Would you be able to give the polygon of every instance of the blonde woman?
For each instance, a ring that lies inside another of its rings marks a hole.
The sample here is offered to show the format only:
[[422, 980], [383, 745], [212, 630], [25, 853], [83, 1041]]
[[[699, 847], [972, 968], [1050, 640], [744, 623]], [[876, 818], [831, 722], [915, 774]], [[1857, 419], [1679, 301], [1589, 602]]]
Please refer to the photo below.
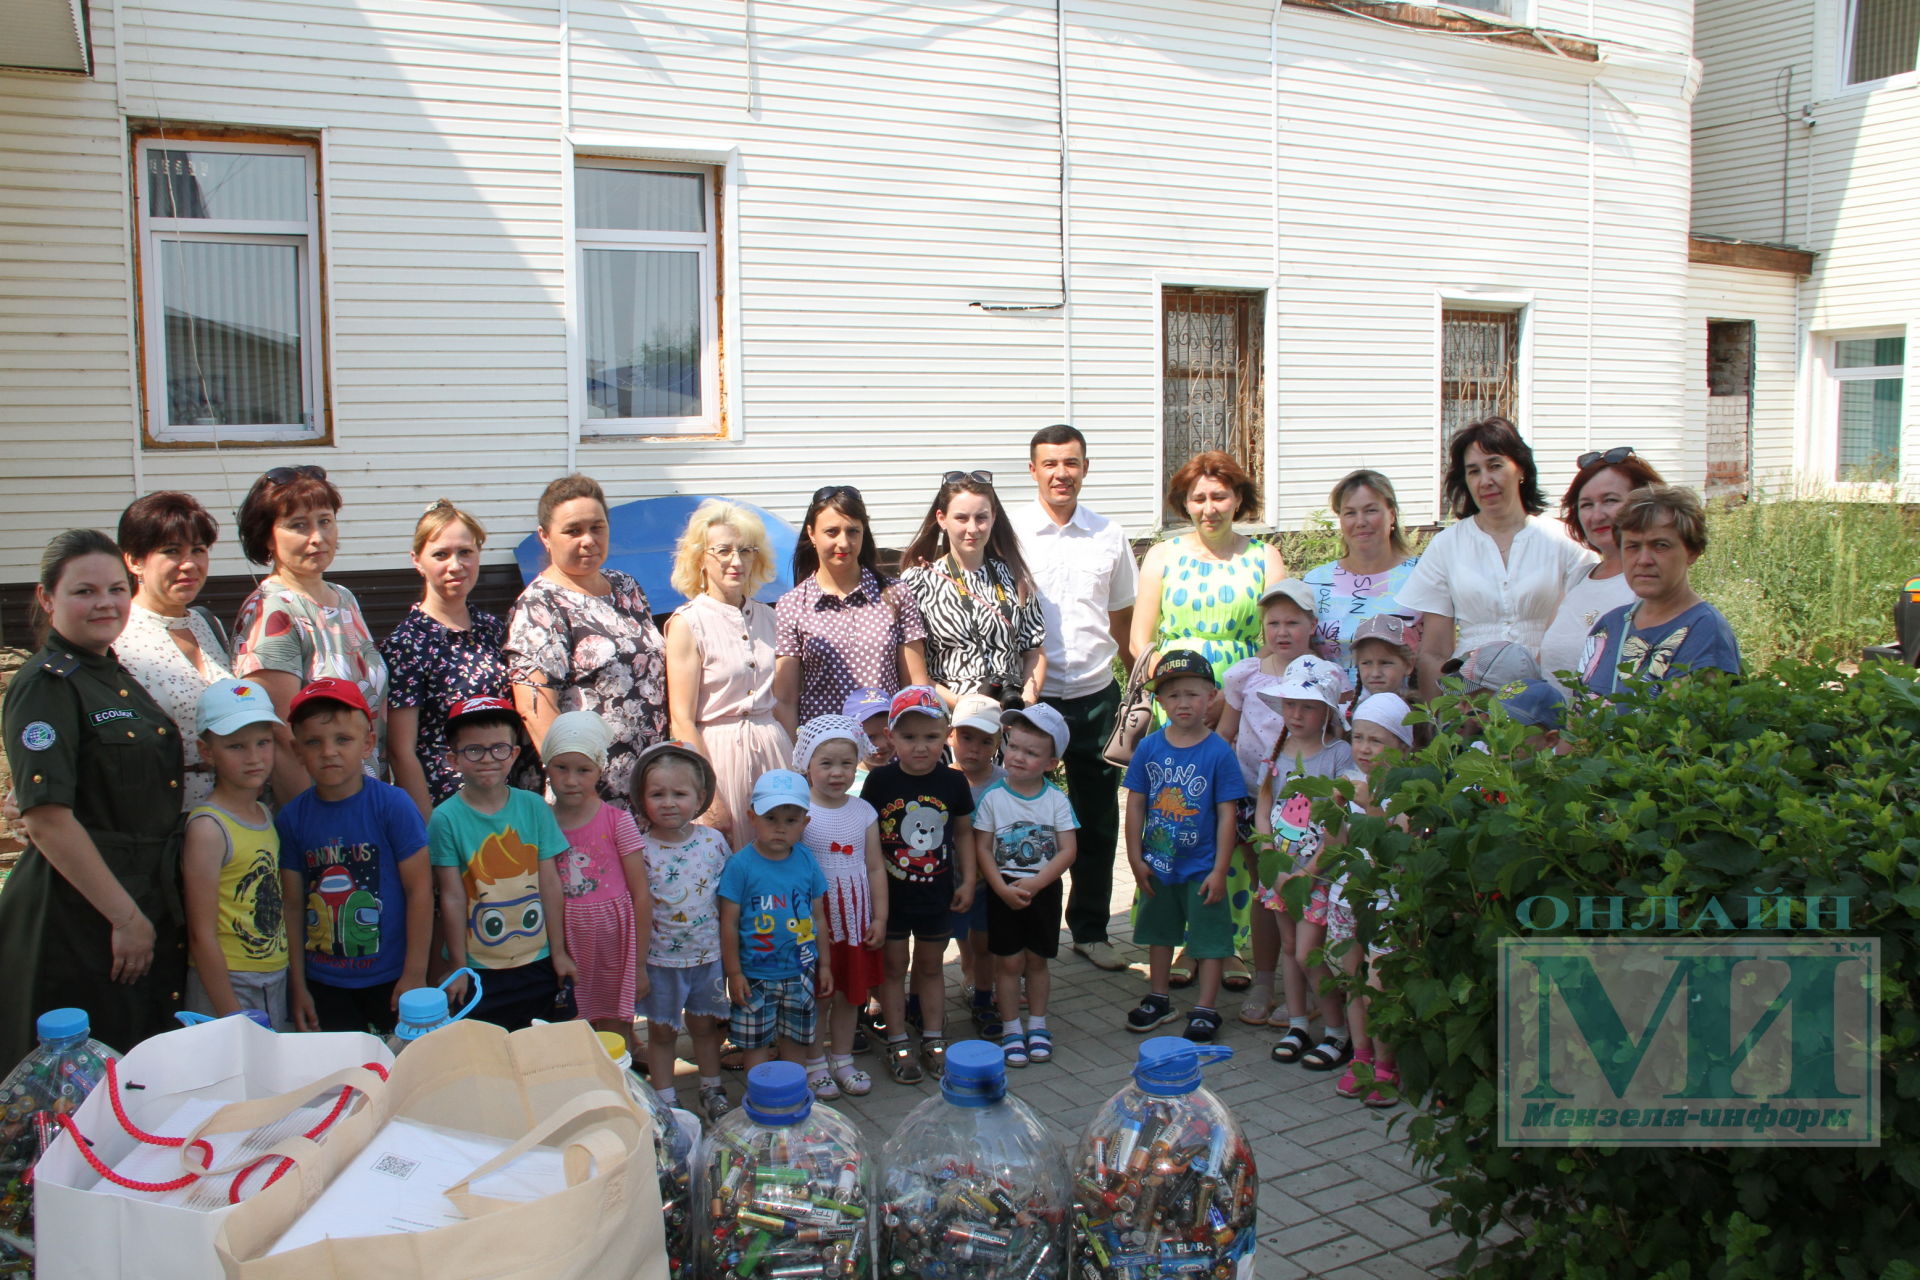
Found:
[[470, 697], [510, 697], [510, 687], [503, 650], [506, 626], [499, 616], [468, 606], [487, 532], [476, 518], [441, 497], [417, 521], [410, 560], [423, 581], [423, 595], [380, 647], [390, 673], [388, 728], [393, 780], [412, 797], [423, 818], [460, 788], [460, 780], [447, 755], [446, 722], [451, 706]]
[[700, 821], [721, 831], [733, 850], [751, 840], [748, 802], [754, 781], [766, 771], [789, 768], [794, 743], [774, 712], [775, 622], [773, 608], [752, 598], [775, 575], [764, 525], [750, 510], [713, 498], [696, 508], [676, 548], [671, 585], [689, 600], [672, 614], [665, 629], [671, 734], [691, 745], [710, 761], [718, 779], [712, 806]]

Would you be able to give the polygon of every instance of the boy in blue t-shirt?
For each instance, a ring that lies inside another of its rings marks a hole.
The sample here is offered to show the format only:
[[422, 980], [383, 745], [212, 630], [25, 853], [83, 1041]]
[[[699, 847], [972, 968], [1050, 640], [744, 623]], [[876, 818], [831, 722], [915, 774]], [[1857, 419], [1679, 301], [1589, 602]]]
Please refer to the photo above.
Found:
[[367, 776], [363, 766], [375, 747], [371, 712], [359, 687], [353, 681], [329, 678], [308, 683], [290, 702], [287, 718], [296, 754], [314, 785], [285, 803], [276, 817], [283, 900], [289, 913], [304, 908], [304, 945], [289, 946], [288, 1007], [296, 1031], [391, 1031], [398, 994], [425, 984], [432, 934], [432, 886], [426, 857], [426, 829], [411, 798], [401, 789]]
[[[734, 853], [723, 869], [717, 891], [722, 959], [732, 1011], [730, 1034], [748, 1068], [773, 1059], [777, 1037], [779, 1056], [802, 1065], [813, 1056], [817, 1033], [816, 999], [833, 995], [831, 967], [819, 963], [819, 939], [828, 937], [825, 876], [800, 840], [808, 823], [811, 792], [805, 777], [791, 770], [773, 770], [761, 776], [750, 794], [755, 840]], [[817, 1077], [809, 1072], [809, 1082], [816, 1087], [830, 1079], [822, 1063]]]
[[1235, 839], [1235, 802], [1248, 794], [1233, 747], [1206, 726], [1205, 714], [1217, 685], [1211, 664], [1200, 653], [1174, 649], [1162, 656], [1150, 685], [1168, 723], [1138, 746], [1125, 774], [1127, 856], [1140, 892], [1134, 940], [1150, 949], [1150, 993], [1126, 1016], [1129, 1030], [1147, 1032], [1175, 1018], [1169, 990], [1174, 949], [1183, 944], [1196, 964], [1197, 999], [1184, 1034], [1190, 1041], [1213, 1041], [1222, 1022], [1216, 1004], [1225, 959], [1234, 953], [1234, 930], [1225, 886]]
[[[480, 972], [481, 999], [472, 1016], [511, 1030], [525, 1029], [537, 1017], [551, 1017], [560, 982], [576, 977], [563, 937], [563, 893], [555, 859], [569, 847], [550, 808], [538, 794], [509, 786], [506, 780], [519, 749], [520, 718], [509, 701], [496, 697], [474, 697], [453, 704], [446, 725], [449, 761], [462, 778], [460, 790], [436, 807], [428, 823], [429, 845], [440, 899], [441, 935], [449, 955]], [[449, 992], [454, 1001], [464, 998], [464, 977]]]

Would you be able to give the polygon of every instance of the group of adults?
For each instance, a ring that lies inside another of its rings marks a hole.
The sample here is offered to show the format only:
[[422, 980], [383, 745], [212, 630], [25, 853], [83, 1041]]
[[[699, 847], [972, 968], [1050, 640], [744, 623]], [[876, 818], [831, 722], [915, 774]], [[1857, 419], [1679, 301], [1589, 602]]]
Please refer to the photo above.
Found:
[[[0, 1063], [26, 1051], [33, 1013], [61, 1003], [88, 1007], [97, 1035], [123, 1048], [155, 1032], [178, 999], [185, 961], [177, 894], [178, 818], [212, 788], [194, 728], [200, 691], [229, 676], [256, 680], [283, 718], [301, 686], [324, 676], [354, 681], [373, 710], [377, 748], [369, 768], [388, 774], [426, 814], [458, 787], [445, 753], [448, 709], [467, 696], [510, 696], [536, 745], [558, 713], [592, 709], [614, 730], [603, 786], [621, 804], [638, 754], [670, 736], [693, 743], [713, 762], [719, 785], [706, 821], [742, 845], [752, 780], [789, 762], [798, 724], [840, 710], [851, 692], [931, 683], [948, 699], [983, 689], [1008, 704], [1048, 701], [1072, 732], [1063, 767], [1082, 827], [1065, 917], [1076, 950], [1104, 969], [1124, 965], [1108, 939], [1119, 777], [1101, 756], [1123, 693], [1115, 674], [1143, 654], [1198, 647], [1221, 672], [1260, 647], [1260, 598], [1288, 573], [1278, 550], [1239, 529], [1259, 514], [1254, 483], [1227, 454], [1201, 453], [1175, 474], [1167, 497], [1193, 529], [1152, 547], [1139, 567], [1122, 528], [1078, 500], [1090, 465], [1084, 436], [1062, 424], [1038, 431], [1029, 448], [1033, 496], [1008, 510], [989, 471], [947, 472], [893, 579], [881, 571], [864, 497], [850, 485], [823, 485], [808, 502], [792, 562], [794, 586], [770, 607], [755, 596], [776, 575], [764, 524], [747, 507], [714, 499], [697, 508], [677, 545], [670, 582], [687, 600], [660, 625], [635, 578], [609, 566], [608, 500], [592, 478], [570, 474], [546, 486], [536, 516], [548, 563], [502, 619], [469, 604], [487, 534], [478, 519], [443, 498], [419, 517], [410, 552], [423, 595], [380, 645], [350, 589], [332, 578], [343, 497], [320, 466], [273, 467], [253, 482], [236, 516], [242, 552], [267, 571], [228, 628], [198, 600], [219, 522], [188, 493], [149, 493], [123, 512], [116, 542], [91, 529], [65, 532], [46, 547], [35, 597], [49, 632], [6, 694], [5, 737], [27, 849], [0, 898], [0, 955], [15, 977], [0, 1005]], [[1372, 614], [1395, 612], [1418, 624], [1421, 688], [1432, 690], [1441, 662], [1496, 638], [1521, 642], [1555, 670], [1575, 670], [1597, 621], [1627, 615], [1582, 674], [1599, 688], [1622, 661], [1650, 668], [1739, 664], [1723, 620], [1687, 586], [1686, 569], [1705, 546], [1698, 502], [1626, 448], [1584, 457], [1556, 524], [1545, 517], [1533, 454], [1509, 422], [1491, 418], [1454, 436], [1445, 488], [1458, 520], [1412, 557], [1392, 484], [1376, 471], [1354, 471], [1332, 491], [1343, 554], [1303, 575], [1315, 593], [1322, 654], [1346, 662], [1353, 629]], [[310, 785], [295, 754], [277, 752], [271, 793], [288, 798]]]

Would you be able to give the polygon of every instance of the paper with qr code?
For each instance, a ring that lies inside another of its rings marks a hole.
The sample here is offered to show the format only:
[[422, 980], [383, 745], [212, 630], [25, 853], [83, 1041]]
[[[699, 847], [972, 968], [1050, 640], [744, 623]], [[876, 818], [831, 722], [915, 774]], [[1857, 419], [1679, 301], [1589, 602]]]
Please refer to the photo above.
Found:
[[[268, 1252], [277, 1254], [331, 1238], [407, 1233], [434, 1229], [466, 1221], [443, 1193], [512, 1144], [505, 1140], [396, 1118], [385, 1125]], [[535, 1147], [502, 1169], [472, 1183], [474, 1194], [525, 1203], [566, 1189], [563, 1153], [557, 1148]]]

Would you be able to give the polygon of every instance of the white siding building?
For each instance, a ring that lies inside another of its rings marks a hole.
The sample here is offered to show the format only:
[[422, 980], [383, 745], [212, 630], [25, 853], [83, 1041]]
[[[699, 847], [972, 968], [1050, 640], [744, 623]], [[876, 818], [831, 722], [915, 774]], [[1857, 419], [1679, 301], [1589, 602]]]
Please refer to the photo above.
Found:
[[[1867, 495], [1887, 493], [1889, 480], [1909, 502], [1920, 489], [1920, 417], [1907, 378], [1912, 336], [1920, 327], [1920, 260], [1912, 249], [1920, 233], [1920, 0], [1700, 0], [1696, 49], [1706, 68], [1695, 108], [1695, 194], [1692, 228], [1701, 233], [1794, 246], [1816, 254], [1804, 279], [1758, 277], [1738, 295], [1731, 275], [1722, 272], [1696, 290], [1696, 315], [1758, 317], [1753, 449], [1758, 483], [1778, 491], [1809, 483]], [[1784, 378], [1787, 351], [1792, 352], [1795, 381]]]
[[[1542, 454], [1549, 488], [1564, 483], [1580, 450], [1631, 442], [1673, 476], [1701, 480], [1705, 451], [1687, 438], [1704, 310], [1688, 293], [1692, 6], [1684, 0], [1491, 0], [1451, 9], [1338, 7], [1327, 0], [767, 2], [560, 0], [92, 0], [89, 75], [0, 72], [0, 583], [25, 583], [47, 535], [74, 522], [106, 526], [138, 492], [179, 486], [226, 513], [267, 465], [322, 464], [347, 494], [341, 572], [403, 569], [407, 534], [424, 503], [446, 494], [493, 526], [492, 561], [528, 529], [541, 485], [574, 466], [598, 476], [614, 497], [724, 491], [798, 518], [813, 489], [832, 480], [865, 489], [884, 544], [903, 541], [947, 468], [990, 467], [1024, 498], [1025, 440], [1041, 424], [1070, 419], [1092, 438], [1089, 501], [1142, 535], [1160, 523], [1160, 476], [1208, 434], [1235, 442], [1260, 469], [1272, 523], [1297, 526], [1352, 466], [1378, 466], [1396, 480], [1411, 521], [1435, 518], [1442, 422], [1507, 405]], [[1861, 283], [1860, 325], [1893, 325], [1904, 292]], [[67, 0], [0, 0], [0, 23], [67, 9]], [[216, 575], [243, 571], [231, 536], [216, 550]]]

